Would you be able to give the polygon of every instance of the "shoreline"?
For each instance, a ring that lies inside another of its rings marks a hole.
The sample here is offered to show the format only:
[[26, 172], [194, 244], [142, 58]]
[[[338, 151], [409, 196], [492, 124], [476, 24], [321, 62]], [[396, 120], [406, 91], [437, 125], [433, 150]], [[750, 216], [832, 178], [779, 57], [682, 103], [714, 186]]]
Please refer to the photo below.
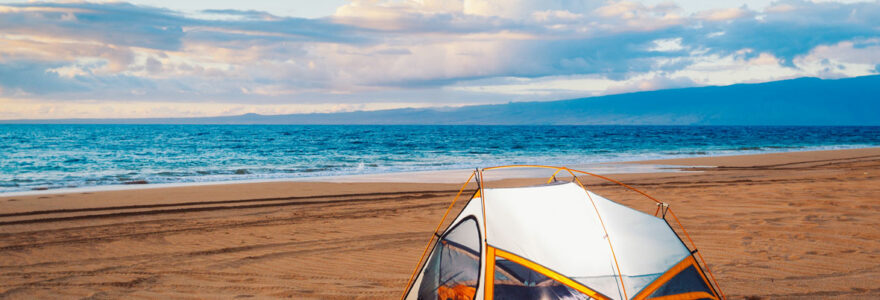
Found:
[[[151, 189], [209, 186], [237, 185], [248, 184], [298, 182], [370, 183], [436, 183], [457, 183], [462, 178], [466, 179], [473, 169], [450, 169], [444, 170], [416, 171], [324, 176], [263, 179], [195, 182], [160, 183], [103, 185], [65, 188], [10, 192], [0, 193], [0, 197], [44, 195], [76, 193], [114, 191], [125, 191]], [[690, 166], [683, 166], [655, 164], [637, 166], [633, 164], [639, 161], [629, 162], [601, 163], [586, 165], [573, 166], [574, 169], [600, 169], [597, 174], [657, 173], [670, 172], [689, 172], [680, 169], [690, 168]], [[530, 178], [528, 172], [507, 175], [502, 178]]]
[[[230, 180], [191, 182], [119, 184], [39, 189], [35, 189], [23, 191], [0, 192], [0, 197], [44, 195], [75, 193], [89, 193], [109, 191], [116, 191], [226, 185], [284, 182], [398, 182], [415, 183], [456, 183], [457, 178], [462, 177], [466, 178], [473, 169], [441, 169], [422, 171], [402, 171], [375, 173], [342, 175], [288, 177], [278, 178]], [[768, 155], [792, 153], [804, 153], [830, 151], [842, 151], [866, 149], [880, 149], [876, 146], [856, 146], [852, 148], [845, 146], [829, 146], [834, 149], [826, 150], [827, 147], [815, 147], [805, 150], [779, 151], [760, 151], [756, 153], [721, 155], [702, 155], [626, 161], [614, 161], [569, 165], [570, 168], [593, 172], [599, 174], [659, 173], [664, 172], [693, 172], [695, 167], [713, 167], [710, 162], [728, 162], [728, 157], [752, 157], [758, 155]], [[528, 174], [512, 174], [510, 178], [528, 178]], [[736, 161], [744, 160], [749, 158], [740, 158]], [[691, 162], [704, 162], [695, 164]]]

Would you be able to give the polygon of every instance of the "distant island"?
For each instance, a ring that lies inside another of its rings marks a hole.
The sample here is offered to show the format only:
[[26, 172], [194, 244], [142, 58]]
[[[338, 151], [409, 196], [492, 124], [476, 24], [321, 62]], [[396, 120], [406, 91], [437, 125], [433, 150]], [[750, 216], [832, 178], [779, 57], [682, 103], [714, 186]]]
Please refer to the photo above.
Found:
[[270, 115], [247, 114], [234, 116], [187, 118], [98, 119], [58, 119], [0, 120], [4, 124], [260, 124], [292, 124], [315, 125], [321, 124], [428, 125], [880, 125], [880, 75], [839, 79], [802, 78], [762, 83], [672, 89], [543, 102], [515, 102], [506, 104], [435, 108], [411, 108], [355, 112]]

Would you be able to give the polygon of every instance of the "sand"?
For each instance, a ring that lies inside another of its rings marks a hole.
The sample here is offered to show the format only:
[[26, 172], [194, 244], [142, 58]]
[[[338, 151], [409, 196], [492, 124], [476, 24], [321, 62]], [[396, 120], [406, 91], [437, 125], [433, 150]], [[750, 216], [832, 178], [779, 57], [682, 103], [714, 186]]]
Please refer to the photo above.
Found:
[[[200, 298], [397, 299], [444, 209], [459, 188], [459, 184], [273, 182], [77, 193], [0, 197], [0, 298], [24, 299], [45, 298], [174, 298], [189, 299]], [[690, 172], [611, 175], [670, 204], [691, 235], [729, 298], [880, 298], [880, 148], [683, 159], [639, 163], [684, 165]], [[584, 178], [590, 190], [641, 210], [653, 212], [653, 204], [615, 186]]]

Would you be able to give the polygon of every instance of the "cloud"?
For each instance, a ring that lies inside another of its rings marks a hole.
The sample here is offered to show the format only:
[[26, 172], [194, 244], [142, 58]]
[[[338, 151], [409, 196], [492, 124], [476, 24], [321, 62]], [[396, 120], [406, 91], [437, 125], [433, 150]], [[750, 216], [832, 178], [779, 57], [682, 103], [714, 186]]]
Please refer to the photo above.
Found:
[[[120, 2], [99, 3], [77, 2], [65, 3], [36, 2], [32, 3], [12, 4], [3, 5], [7, 10], [0, 10], [4, 17], [0, 19], [0, 28], [6, 34], [30, 35], [63, 39], [83, 39], [110, 45], [138, 47], [161, 50], [180, 50], [187, 40], [213, 39], [223, 39], [236, 40], [262, 37], [275, 41], [293, 40], [300, 41], [347, 42], [362, 41], [352, 37], [358, 33], [358, 28], [318, 19], [280, 18], [264, 12], [232, 10], [205, 10], [209, 13], [242, 16], [241, 20], [214, 20], [193, 18], [171, 10]], [[203, 32], [210, 32], [215, 30], [227, 34], [213, 36], [192, 34], [188, 31]]]
[[64, 92], [81, 91], [86, 90], [86, 87], [73, 81], [66, 80], [56, 72], [50, 71], [51, 69], [60, 67], [64, 63], [52, 62], [30, 61], [13, 61], [15, 62], [0, 63], [0, 81], [2, 84], [4, 94], [19, 95], [25, 96], [36, 94], [43, 94]]
[[571, 12], [567, 10], [546, 10], [542, 11], [533, 12], [531, 16], [537, 21], [541, 22], [564, 21], [574, 21], [583, 18], [583, 14], [575, 13]]
[[[206, 9], [194, 14], [127, 3], [65, 3], [37, 2], [0, 5], [0, 96], [22, 100], [83, 101], [141, 101], [316, 105], [320, 104], [407, 103], [423, 105], [500, 102], [510, 100], [545, 100], [596, 94], [686, 86], [772, 80], [801, 76], [844, 77], [880, 73], [880, 2], [845, 3], [785, 0], [773, 2], [758, 12], [744, 5], [689, 13], [671, 1], [655, 5], [626, 1], [425, 0], [421, 1], [353, 1], [338, 8], [333, 16], [314, 19], [282, 17], [263, 11]], [[590, 89], [576, 88], [578, 82], [590, 85]]]
[[311, 43], [362, 43], [366, 40], [357, 33], [366, 30], [322, 20], [295, 18], [272, 18], [258, 12], [225, 10], [210, 13], [244, 16], [239, 20], [210, 20], [188, 17], [174, 11], [125, 3], [37, 3], [0, 5], [0, 67], [15, 73], [0, 78], [4, 96], [43, 94], [72, 99], [107, 99], [115, 97], [156, 98], [210, 98], [212, 92], [228, 92], [229, 89], [217, 89], [232, 82], [247, 86], [265, 82], [265, 78], [246, 78], [251, 66], [265, 64], [281, 59], [290, 60], [290, 55], [303, 54], [302, 46]]
[[817, 46], [834, 44], [847, 40], [880, 37], [880, 3], [855, 3], [851, 4], [831, 3], [816, 3], [801, 1], [783, 1], [778, 5], [786, 5], [789, 9], [762, 14], [760, 18], [743, 18], [721, 22], [706, 22], [701, 30], [693, 33], [724, 32], [718, 36], [711, 36], [703, 34], [689, 34], [684, 37], [684, 43], [698, 45], [716, 53], [727, 54], [744, 49], [752, 49], [754, 53], [768, 52], [780, 57], [787, 66], [793, 67], [793, 59], [800, 55], [804, 55]]
[[0, 18], [0, 28], [7, 34], [32, 35], [67, 39], [78, 38], [108, 44], [170, 50], [179, 49], [183, 33], [181, 27], [185, 19], [173, 11], [157, 8], [137, 6], [126, 3], [56, 3], [36, 2], [34, 3], [12, 4], [4, 5], [11, 10], [3, 13], [3, 18]]
[[[734, 8], [718, 9], [700, 12], [696, 14], [696, 17], [703, 20], [716, 22], [719, 21], [723, 21], [740, 19], [752, 16], [753, 12], [749, 10], [745, 7], [740, 7], [738, 8]], [[780, 10], [776, 10], [779, 12], [785, 12]]]
[[245, 19], [267, 20], [268, 21], [279, 20], [280, 18], [269, 13], [261, 11], [251, 10], [220, 9], [207, 9], [200, 12], [207, 14], [219, 15], [239, 17]]

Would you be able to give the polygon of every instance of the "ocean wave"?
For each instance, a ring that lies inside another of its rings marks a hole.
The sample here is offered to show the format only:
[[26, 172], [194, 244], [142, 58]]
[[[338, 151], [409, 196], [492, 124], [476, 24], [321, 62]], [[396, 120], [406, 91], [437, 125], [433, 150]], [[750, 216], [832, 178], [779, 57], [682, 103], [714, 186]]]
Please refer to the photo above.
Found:
[[93, 127], [101, 130], [101, 135], [92, 134], [87, 130], [57, 131], [43, 127], [7, 126], [0, 129], [0, 142], [13, 140], [28, 143], [28, 147], [13, 148], [0, 159], [0, 193], [44, 189], [130, 184], [190, 183], [247, 180], [268, 180], [331, 176], [459, 169], [511, 164], [577, 165], [610, 162], [705, 156], [874, 147], [880, 145], [880, 127], [740, 127], [538, 126], [528, 127], [382, 126], [254, 126], [124, 126], [106, 125]]

